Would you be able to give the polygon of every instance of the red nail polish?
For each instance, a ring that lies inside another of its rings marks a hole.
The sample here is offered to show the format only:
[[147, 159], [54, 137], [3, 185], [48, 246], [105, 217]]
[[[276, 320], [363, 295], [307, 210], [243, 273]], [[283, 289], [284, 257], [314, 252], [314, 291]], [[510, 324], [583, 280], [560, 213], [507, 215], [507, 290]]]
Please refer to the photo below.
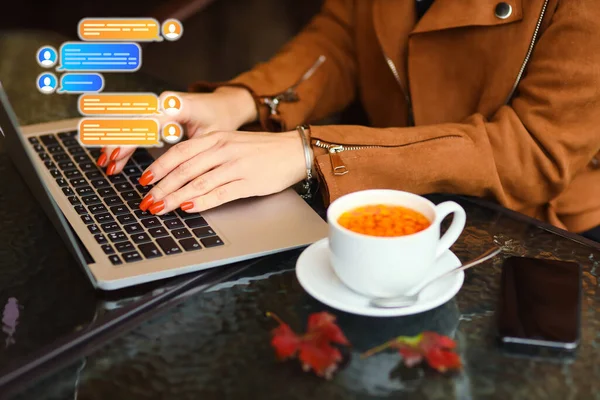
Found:
[[117, 158], [120, 152], [120, 148], [116, 148], [111, 154], [110, 156], [110, 160], [113, 161]]
[[155, 203], [150, 206], [148, 210], [150, 211], [150, 213], [154, 215], [155, 214], [161, 211], [165, 208], [165, 202], [161, 200], [161, 201]]
[[113, 161], [111, 161], [108, 166], [106, 172], [107, 175], [113, 175], [116, 168], [116, 163]]
[[192, 209], [194, 207], [194, 203], [190, 201], [186, 201], [180, 205], [180, 208], [184, 211]]
[[149, 206], [151, 206], [154, 201], [152, 195], [148, 194], [142, 201], [139, 206], [139, 207], [142, 211], [146, 211], [147, 210]]
[[104, 167], [105, 164], [107, 160], [107, 157], [105, 153], [102, 153], [99, 157], [97, 161], [97, 165], [101, 166], [99, 167]]
[[145, 186], [147, 186], [153, 179], [154, 178], [152, 173], [151, 171], [147, 171], [140, 177], [139, 181], [140, 185]]

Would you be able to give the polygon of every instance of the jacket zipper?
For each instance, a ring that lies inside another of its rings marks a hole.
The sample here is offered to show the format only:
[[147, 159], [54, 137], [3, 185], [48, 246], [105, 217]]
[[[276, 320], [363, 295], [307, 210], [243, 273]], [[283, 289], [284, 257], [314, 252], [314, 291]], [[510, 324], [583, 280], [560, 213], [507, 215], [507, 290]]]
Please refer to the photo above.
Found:
[[509, 103], [513, 96], [523, 75], [527, 65], [531, 57], [539, 32], [547, 7], [549, 0], [545, 0], [539, 17], [535, 28], [534, 33], [527, 52], [526, 56], [522, 65], [512, 88], [505, 102], [505, 105]]
[[270, 115], [278, 115], [278, 107], [281, 102], [295, 102], [299, 100], [295, 89], [302, 83], [310, 78], [316, 71], [326, 60], [326, 56], [322, 55], [317, 58], [317, 59], [313, 65], [308, 69], [296, 83], [281, 93], [275, 96], [270, 96], [262, 97], [262, 102], [270, 108]]
[[395, 65], [393, 61], [384, 53], [385, 60], [401, 90], [405, 98], [407, 104], [408, 110], [408, 126], [414, 126], [414, 121], [412, 103], [408, 90], [403, 87], [399, 74]]
[[315, 141], [315, 146], [325, 149], [328, 151], [330, 158], [333, 174], [337, 176], [341, 176], [347, 174], [349, 171], [342, 161], [339, 153], [343, 151], [353, 151], [362, 149], [373, 148], [381, 148], [387, 146], [368, 145], [364, 145], [348, 146], [333, 144], [325, 143], [319, 140]]

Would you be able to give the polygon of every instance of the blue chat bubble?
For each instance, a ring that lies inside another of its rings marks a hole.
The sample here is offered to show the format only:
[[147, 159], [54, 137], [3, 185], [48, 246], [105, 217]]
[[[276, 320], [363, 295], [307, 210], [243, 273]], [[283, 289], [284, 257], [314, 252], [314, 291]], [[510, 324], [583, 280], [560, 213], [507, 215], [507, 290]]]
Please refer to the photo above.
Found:
[[61, 75], [59, 93], [81, 93], [100, 92], [104, 86], [104, 80], [102, 75], [95, 73], [69, 73]]
[[65, 42], [60, 49], [60, 64], [57, 68], [58, 71], [102, 71], [133, 72], [137, 70], [141, 67], [141, 49], [139, 45], [135, 43], [99, 43], [77, 42]]

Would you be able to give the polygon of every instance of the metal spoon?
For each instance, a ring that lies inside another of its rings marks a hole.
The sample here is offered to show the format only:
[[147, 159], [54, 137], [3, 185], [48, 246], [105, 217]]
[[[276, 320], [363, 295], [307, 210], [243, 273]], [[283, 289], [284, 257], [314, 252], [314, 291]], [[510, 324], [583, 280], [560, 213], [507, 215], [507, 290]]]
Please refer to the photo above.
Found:
[[379, 308], [399, 308], [411, 306], [417, 302], [420, 293], [430, 284], [437, 280], [456, 272], [468, 269], [494, 257], [501, 252], [501, 248], [493, 247], [471, 261], [461, 266], [441, 274], [412, 290], [415, 293], [389, 298], [374, 298], [370, 300], [370, 305]]

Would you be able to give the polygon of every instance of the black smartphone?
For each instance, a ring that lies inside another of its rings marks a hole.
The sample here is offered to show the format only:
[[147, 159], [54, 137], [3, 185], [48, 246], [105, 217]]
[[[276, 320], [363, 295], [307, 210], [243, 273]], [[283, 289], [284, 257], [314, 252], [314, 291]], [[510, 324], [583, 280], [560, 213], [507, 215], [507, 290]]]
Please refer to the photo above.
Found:
[[498, 339], [504, 350], [513, 353], [538, 356], [573, 355], [579, 343], [582, 293], [582, 270], [579, 263], [523, 257], [510, 257], [504, 261], [501, 277], [501, 289], [497, 315]]

